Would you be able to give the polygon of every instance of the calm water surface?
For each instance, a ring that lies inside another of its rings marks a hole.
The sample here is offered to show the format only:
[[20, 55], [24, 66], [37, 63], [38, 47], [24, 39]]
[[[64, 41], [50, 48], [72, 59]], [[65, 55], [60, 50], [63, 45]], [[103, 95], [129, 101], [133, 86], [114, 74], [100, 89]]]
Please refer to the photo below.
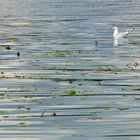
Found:
[[[136, 140], [140, 139], [140, 72], [140, 1], [138, 0], [1, 0], [0, 3], [0, 91], [0, 140], [15, 140], [19, 139], [28, 140], [86, 140], [84, 139], [93, 140]], [[127, 38], [120, 41], [118, 46], [113, 46], [112, 33], [112, 25], [117, 24], [122, 32], [134, 26], [134, 32]], [[21, 56], [16, 56], [19, 51]]]

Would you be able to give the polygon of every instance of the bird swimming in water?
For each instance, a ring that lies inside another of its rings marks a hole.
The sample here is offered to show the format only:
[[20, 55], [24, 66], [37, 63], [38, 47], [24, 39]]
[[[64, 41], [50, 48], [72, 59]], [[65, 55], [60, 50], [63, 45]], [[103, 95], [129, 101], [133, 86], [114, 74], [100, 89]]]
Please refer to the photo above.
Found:
[[134, 29], [135, 28], [132, 28], [129, 30], [125, 32], [120, 32], [119, 34], [118, 28], [119, 27], [115, 26], [111, 29], [113, 29], [113, 40], [114, 46], [118, 46], [119, 42], [118, 40], [122, 38], [126, 38]]
[[125, 32], [120, 32], [119, 34], [118, 29], [118, 28], [119, 27], [115, 26], [111, 29], [113, 29], [113, 38], [118, 38], [118, 39], [122, 37], [127, 37], [127, 35], [131, 33], [134, 29], [134, 28], [131, 29]]

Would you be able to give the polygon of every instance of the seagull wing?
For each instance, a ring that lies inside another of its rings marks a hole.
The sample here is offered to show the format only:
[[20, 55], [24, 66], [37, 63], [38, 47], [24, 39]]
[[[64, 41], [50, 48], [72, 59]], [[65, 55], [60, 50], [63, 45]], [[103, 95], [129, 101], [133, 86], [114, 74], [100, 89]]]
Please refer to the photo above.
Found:
[[134, 29], [133, 28], [131, 29], [130, 30], [126, 32], [122, 32], [118, 34], [118, 38], [123, 37], [127, 37], [127, 35], [131, 33]]
[[122, 32], [117, 35], [118, 38], [125, 37], [130, 33], [127, 32]]

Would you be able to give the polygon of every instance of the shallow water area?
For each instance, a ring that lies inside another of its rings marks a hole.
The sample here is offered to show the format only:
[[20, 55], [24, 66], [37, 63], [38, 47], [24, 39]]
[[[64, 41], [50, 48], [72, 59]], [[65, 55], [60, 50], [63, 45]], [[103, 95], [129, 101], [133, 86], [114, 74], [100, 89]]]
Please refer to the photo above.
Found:
[[[135, 0], [131, 1], [125, 0], [71, 0], [67, 1], [63, 0], [6, 0], [1, 0], [0, 5], [0, 25], [1, 29], [0, 34], [0, 140], [15, 140], [19, 139], [28, 140], [83, 140], [87, 139], [90, 140], [94, 139], [101, 140], [136, 140], [140, 139], [140, 120], [139, 104], [140, 96], [140, 64], [139, 60], [140, 46], [140, 39], [139, 35], [140, 27], [139, 17], [140, 8], [139, 10], [140, 0]], [[118, 46], [113, 46], [112, 31], [112, 27], [116, 23], [121, 31], [134, 27], [134, 32], [127, 37], [129, 38], [122, 39]]]

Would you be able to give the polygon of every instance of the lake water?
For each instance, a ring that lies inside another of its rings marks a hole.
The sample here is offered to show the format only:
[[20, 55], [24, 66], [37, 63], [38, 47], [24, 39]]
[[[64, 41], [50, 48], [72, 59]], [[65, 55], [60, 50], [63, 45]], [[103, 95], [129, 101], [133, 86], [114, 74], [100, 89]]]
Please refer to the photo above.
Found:
[[[0, 140], [15, 140], [19, 139], [24, 140], [86, 140], [84, 139], [93, 140], [136, 140], [140, 139], [140, 54], [140, 0], [1, 0], [0, 3], [0, 91]], [[134, 29], [133, 33], [127, 38], [120, 40], [118, 46], [113, 46], [112, 31], [112, 27], [116, 24], [122, 32], [133, 27]]]

